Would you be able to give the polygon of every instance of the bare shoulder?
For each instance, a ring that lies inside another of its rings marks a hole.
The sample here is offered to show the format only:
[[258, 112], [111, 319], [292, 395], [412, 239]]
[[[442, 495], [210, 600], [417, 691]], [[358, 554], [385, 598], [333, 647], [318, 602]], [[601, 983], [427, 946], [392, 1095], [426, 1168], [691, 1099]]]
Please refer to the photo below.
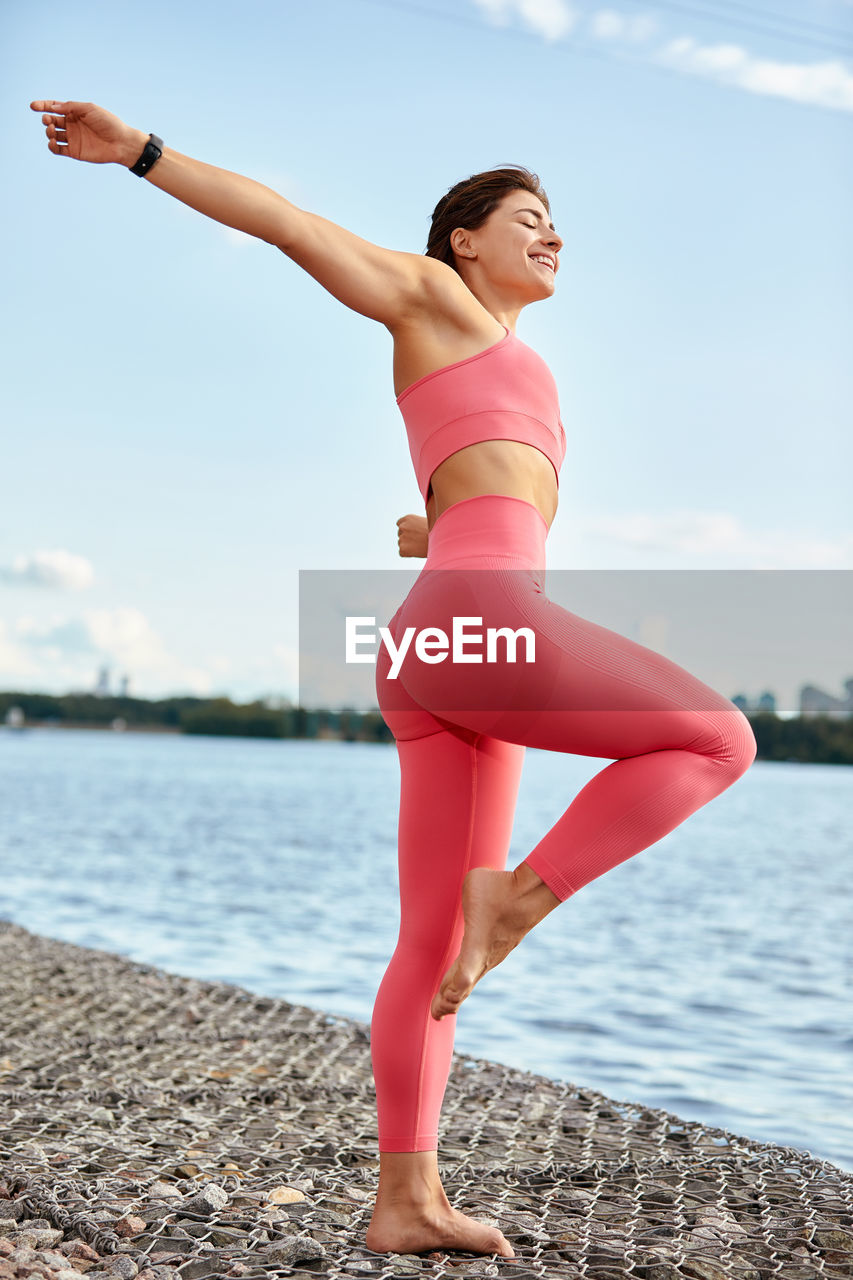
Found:
[[395, 394], [399, 396], [410, 385], [425, 375], [481, 352], [504, 336], [504, 328], [483, 306], [452, 267], [434, 258], [422, 257], [418, 269], [419, 285], [411, 297], [410, 305], [388, 327], [394, 340], [394, 376]]

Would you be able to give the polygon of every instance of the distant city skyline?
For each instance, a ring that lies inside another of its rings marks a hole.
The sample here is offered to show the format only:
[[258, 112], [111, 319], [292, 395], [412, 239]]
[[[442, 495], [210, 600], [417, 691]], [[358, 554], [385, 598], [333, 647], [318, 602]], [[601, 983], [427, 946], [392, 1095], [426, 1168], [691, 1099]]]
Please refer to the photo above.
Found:
[[[788, 717], [796, 715], [808, 717], [826, 714], [834, 718], [846, 718], [853, 715], [853, 676], [843, 682], [847, 692], [847, 698], [840, 698], [814, 685], [806, 684], [800, 687], [799, 706], [797, 712], [789, 711], [781, 714]], [[130, 690], [130, 678], [127, 674], [121, 677], [118, 689], [111, 689], [108, 676], [109, 667], [101, 667], [92, 687], [87, 689], [71, 689], [64, 691], [68, 696], [137, 697]], [[731, 695], [732, 701], [747, 714], [754, 714], [766, 711], [772, 714], [778, 714], [776, 693], [766, 688], [758, 695], [749, 695], [741, 692]], [[296, 701], [280, 694], [262, 700], [274, 710], [296, 705]], [[17, 723], [18, 708], [12, 708], [6, 715], [6, 723]], [[0, 694], [32, 692], [45, 692], [0, 689]]]

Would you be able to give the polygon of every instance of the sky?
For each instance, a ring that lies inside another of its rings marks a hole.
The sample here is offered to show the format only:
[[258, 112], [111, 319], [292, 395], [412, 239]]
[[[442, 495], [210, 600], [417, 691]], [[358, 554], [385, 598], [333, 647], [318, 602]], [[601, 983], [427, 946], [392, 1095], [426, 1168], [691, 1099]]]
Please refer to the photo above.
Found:
[[[0, 9], [0, 94], [4, 123], [2, 350], [2, 499], [0, 503], [0, 690], [90, 690], [103, 663], [138, 696], [296, 697], [300, 571], [397, 570], [401, 600], [421, 562], [398, 558], [396, 518], [423, 511], [391, 382], [391, 336], [383, 326], [347, 309], [275, 247], [212, 221], [119, 166], [83, 164], [51, 154], [33, 98], [92, 100], [182, 153], [254, 178], [294, 202], [386, 247], [423, 253], [433, 205], [461, 177], [506, 163], [523, 164], [540, 174], [564, 245], [554, 296], [522, 311], [516, 334], [545, 358], [556, 378], [568, 444], [547, 558], [552, 570], [801, 570], [788, 581], [853, 568], [850, 510], [853, 301], [853, 0], [684, 0], [659, 3], [540, 0], [241, 0], [241, 4], [7, 0]], [[838, 693], [853, 659], [813, 661], [804, 648], [801, 678]], [[738, 669], [734, 640], [731, 697], [755, 670]], [[638, 614], [634, 638], [666, 634]]]

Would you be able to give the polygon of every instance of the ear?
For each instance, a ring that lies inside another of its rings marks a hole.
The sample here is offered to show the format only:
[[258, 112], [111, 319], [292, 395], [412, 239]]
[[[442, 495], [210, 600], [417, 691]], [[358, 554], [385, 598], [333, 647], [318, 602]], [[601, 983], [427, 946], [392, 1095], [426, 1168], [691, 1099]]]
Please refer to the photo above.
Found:
[[463, 228], [457, 228], [451, 233], [450, 240], [450, 244], [453, 251], [459, 256], [465, 258], [476, 258], [477, 254], [471, 239], [471, 233], [467, 230]]

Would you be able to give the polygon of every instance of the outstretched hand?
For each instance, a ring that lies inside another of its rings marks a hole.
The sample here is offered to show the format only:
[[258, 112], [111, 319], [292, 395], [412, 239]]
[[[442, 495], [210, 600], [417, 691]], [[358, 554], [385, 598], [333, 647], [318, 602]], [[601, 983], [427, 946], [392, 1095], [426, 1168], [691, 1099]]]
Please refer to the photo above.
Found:
[[113, 163], [132, 164], [135, 158], [134, 145], [138, 156], [144, 144], [136, 146], [141, 133], [123, 122], [119, 117], [90, 102], [37, 100], [30, 103], [31, 110], [43, 112], [42, 121], [45, 125], [49, 148], [52, 153], [92, 163]]

